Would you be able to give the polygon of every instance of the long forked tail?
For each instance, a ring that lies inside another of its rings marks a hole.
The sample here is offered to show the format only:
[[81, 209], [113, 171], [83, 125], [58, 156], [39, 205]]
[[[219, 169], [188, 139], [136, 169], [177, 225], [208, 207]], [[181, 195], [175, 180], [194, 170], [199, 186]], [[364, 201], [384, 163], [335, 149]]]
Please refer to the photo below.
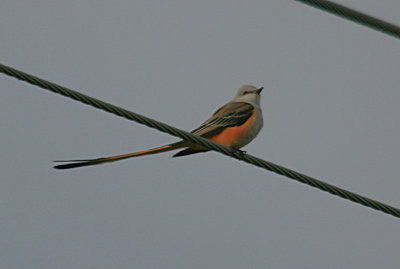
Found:
[[129, 158], [160, 153], [174, 150], [189, 146], [188, 143], [184, 141], [179, 142], [167, 145], [152, 149], [142, 151], [138, 152], [120, 155], [115, 156], [98, 158], [94, 159], [80, 160], [73, 160], [53, 161], [56, 162], [68, 162], [70, 163], [53, 166], [56, 169], [67, 169], [101, 164], [103, 163], [112, 162]]

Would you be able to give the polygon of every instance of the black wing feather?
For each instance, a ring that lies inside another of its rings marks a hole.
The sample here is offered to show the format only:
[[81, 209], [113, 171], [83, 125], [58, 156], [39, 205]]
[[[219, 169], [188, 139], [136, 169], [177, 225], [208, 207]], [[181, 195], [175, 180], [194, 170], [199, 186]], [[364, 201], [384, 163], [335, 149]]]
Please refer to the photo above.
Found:
[[[199, 127], [192, 131], [193, 134], [196, 134], [207, 138], [218, 134], [222, 132], [226, 128], [237, 126], [239, 126], [246, 122], [252, 115], [254, 109], [253, 105], [246, 103], [239, 102], [235, 103], [231, 103], [228, 107], [223, 107], [216, 111], [211, 118], [199, 126]], [[202, 132], [210, 127], [210, 125], [214, 127], [212, 129], [204, 133]], [[233, 107], [234, 111], [226, 113], [226, 109], [232, 110]]]

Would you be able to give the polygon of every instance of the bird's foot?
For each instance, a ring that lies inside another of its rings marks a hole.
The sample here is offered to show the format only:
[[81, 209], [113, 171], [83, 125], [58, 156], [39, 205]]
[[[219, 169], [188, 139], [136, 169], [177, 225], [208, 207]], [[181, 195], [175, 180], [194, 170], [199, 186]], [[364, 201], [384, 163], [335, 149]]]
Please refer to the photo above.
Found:
[[242, 157], [247, 154], [247, 152], [239, 149], [233, 148], [232, 148], [234, 152], [239, 153], [241, 156]]

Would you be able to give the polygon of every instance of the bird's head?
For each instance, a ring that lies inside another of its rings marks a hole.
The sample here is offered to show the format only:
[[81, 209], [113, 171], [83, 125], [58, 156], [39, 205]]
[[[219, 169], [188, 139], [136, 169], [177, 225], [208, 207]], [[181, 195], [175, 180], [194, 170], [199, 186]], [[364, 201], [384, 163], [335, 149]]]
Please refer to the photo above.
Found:
[[240, 87], [234, 99], [236, 101], [240, 101], [258, 104], [260, 104], [260, 94], [263, 89], [263, 87], [259, 88], [257, 88], [251, 85], [242, 85], [244, 86]]

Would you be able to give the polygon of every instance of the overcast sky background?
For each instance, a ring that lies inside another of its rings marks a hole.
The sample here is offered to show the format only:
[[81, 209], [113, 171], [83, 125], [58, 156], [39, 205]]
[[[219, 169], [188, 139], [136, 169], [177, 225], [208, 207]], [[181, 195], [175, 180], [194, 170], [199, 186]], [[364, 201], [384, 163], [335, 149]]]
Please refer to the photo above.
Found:
[[[249, 153], [374, 199], [400, 208], [400, 181], [398, 172], [400, 156], [400, 43], [397, 39], [294, 1], [52, 1], [4, 0], [0, 5], [0, 62], [144, 115], [190, 131], [210, 116], [218, 107], [231, 99], [242, 84], [264, 86], [261, 103], [264, 115], [264, 128], [256, 139], [245, 148]], [[395, 268], [399, 268], [400, 222], [395, 218], [213, 152], [174, 159], [168, 153], [99, 166], [64, 171], [54, 170], [52, 160], [99, 157], [127, 153], [178, 141], [173, 137], [13, 79], [1, 74], [0, 83], [0, 239], [0, 268]], [[400, 25], [400, 0], [341, 0], [341, 3]]]

